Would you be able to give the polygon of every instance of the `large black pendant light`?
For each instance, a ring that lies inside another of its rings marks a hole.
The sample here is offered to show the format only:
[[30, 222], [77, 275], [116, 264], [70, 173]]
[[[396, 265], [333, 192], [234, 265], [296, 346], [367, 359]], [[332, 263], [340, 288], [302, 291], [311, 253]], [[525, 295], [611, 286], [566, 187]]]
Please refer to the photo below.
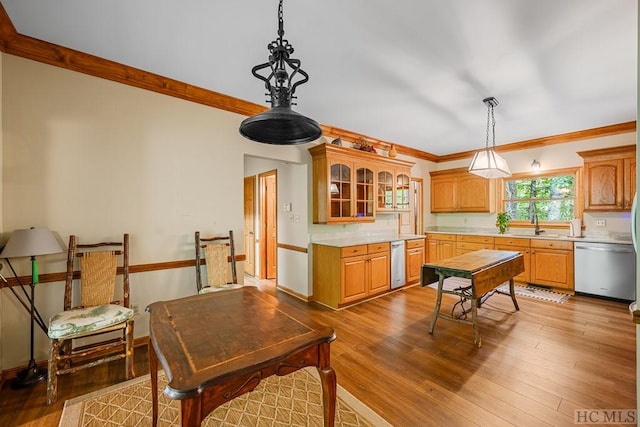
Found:
[[[317, 122], [290, 109], [296, 88], [309, 80], [308, 74], [300, 68], [301, 61], [290, 57], [294, 50], [293, 46], [284, 38], [283, 19], [283, 0], [279, 0], [278, 13], [278, 37], [267, 46], [270, 53], [268, 62], [254, 66], [251, 71], [253, 75], [264, 82], [270, 98], [271, 109], [263, 113], [245, 119], [241, 124], [239, 131], [244, 137], [257, 142], [281, 145], [292, 145], [306, 143], [317, 139], [322, 135], [322, 130]], [[269, 69], [267, 78], [258, 72]]]

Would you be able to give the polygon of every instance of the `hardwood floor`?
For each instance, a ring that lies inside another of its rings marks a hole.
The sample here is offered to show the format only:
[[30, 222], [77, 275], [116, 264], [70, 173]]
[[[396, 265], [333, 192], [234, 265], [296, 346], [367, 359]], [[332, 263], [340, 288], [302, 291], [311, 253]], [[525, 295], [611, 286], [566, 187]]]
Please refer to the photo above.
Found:
[[[259, 283], [261, 289], [274, 295], [297, 316], [309, 317], [334, 327], [338, 338], [332, 345], [332, 363], [340, 385], [396, 426], [503, 426], [574, 425], [573, 417], [575, 409], [636, 409], [636, 348], [635, 329], [626, 304], [578, 296], [563, 304], [540, 301], [525, 297], [518, 298], [521, 312], [515, 312], [508, 296], [496, 295], [489, 299], [479, 311], [482, 348], [473, 347], [471, 326], [439, 319], [433, 337], [428, 331], [435, 300], [435, 291], [430, 288], [412, 287], [338, 312], [313, 304], [308, 304], [276, 290], [268, 281]], [[57, 426], [65, 400], [124, 380], [124, 364], [116, 362], [61, 377], [59, 384], [59, 402], [51, 406], [45, 406], [46, 385], [42, 383], [28, 389], [14, 390], [6, 383], [0, 392], [0, 426], [28, 425]], [[136, 348], [136, 374], [142, 375], [148, 372], [146, 347]], [[442, 309], [450, 311], [455, 299], [445, 295]]]

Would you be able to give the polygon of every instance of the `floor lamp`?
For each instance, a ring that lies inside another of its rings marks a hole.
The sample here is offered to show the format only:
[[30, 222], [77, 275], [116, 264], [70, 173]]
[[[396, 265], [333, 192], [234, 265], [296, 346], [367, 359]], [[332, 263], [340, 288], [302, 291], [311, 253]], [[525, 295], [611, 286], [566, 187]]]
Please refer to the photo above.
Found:
[[35, 285], [39, 283], [38, 270], [36, 256], [63, 252], [63, 249], [49, 229], [41, 227], [16, 230], [12, 233], [6, 245], [0, 254], [0, 258], [7, 258], [31, 257], [32, 279], [30, 285], [30, 315], [31, 319], [30, 338], [30, 359], [27, 368], [19, 372], [12, 385], [17, 388], [30, 386], [46, 379], [46, 371], [39, 369], [34, 358], [34, 322], [36, 321], [35, 312]]

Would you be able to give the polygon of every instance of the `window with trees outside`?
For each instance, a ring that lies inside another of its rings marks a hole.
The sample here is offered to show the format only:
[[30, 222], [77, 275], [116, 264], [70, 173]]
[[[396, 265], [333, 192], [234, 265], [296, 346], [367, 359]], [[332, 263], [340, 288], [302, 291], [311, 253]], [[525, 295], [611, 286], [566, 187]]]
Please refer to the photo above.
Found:
[[511, 226], [517, 225], [530, 224], [536, 214], [539, 222], [548, 226], [554, 224], [566, 226], [567, 221], [582, 216], [582, 205], [579, 181], [580, 177], [578, 168], [573, 168], [544, 172], [515, 174], [502, 180], [502, 197], [500, 210], [505, 211], [511, 219]]

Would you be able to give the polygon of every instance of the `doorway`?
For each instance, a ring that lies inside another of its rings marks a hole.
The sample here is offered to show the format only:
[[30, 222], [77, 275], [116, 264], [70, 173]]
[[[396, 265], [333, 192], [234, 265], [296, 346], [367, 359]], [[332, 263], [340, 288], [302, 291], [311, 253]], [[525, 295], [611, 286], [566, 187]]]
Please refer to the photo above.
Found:
[[256, 180], [256, 176], [249, 176], [244, 178], [244, 221], [243, 236], [245, 256], [244, 267], [244, 272], [249, 275], [254, 276], [256, 275], [255, 257], [255, 247], [256, 243], [255, 228], [255, 215], [256, 197], [255, 192]]
[[259, 229], [260, 234], [259, 243], [259, 248], [260, 278], [265, 279], [275, 279], [277, 270], [277, 170], [272, 170], [258, 175], [260, 212], [259, 217], [260, 224]]
[[417, 178], [411, 177], [411, 191], [412, 203], [410, 224], [410, 228], [413, 234], [420, 235], [424, 235], [424, 229], [423, 224], [424, 218], [423, 211], [424, 207], [423, 186], [423, 178]]
[[423, 235], [423, 182], [422, 178], [413, 178], [412, 176], [409, 187], [410, 209], [406, 212], [402, 212], [398, 214], [398, 234], [410, 234]]

